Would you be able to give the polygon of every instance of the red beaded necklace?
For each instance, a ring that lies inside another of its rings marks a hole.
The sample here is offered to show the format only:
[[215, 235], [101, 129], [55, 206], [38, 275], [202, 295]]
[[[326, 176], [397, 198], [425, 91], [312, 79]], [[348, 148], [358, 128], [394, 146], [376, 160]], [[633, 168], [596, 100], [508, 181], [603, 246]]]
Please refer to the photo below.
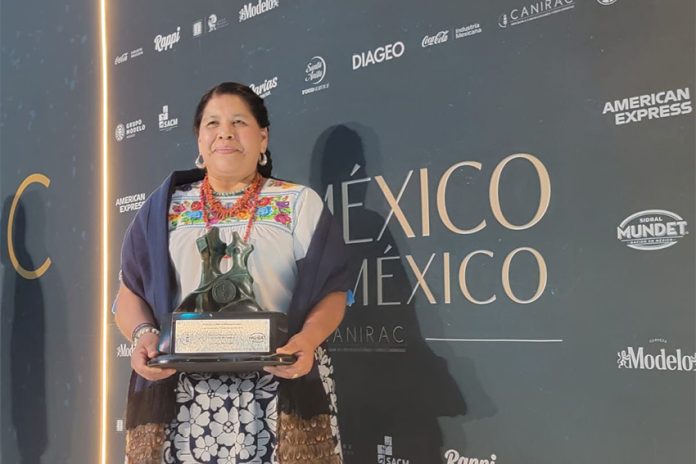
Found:
[[214, 195], [214, 191], [206, 174], [200, 188], [200, 200], [203, 206], [203, 214], [206, 228], [208, 231], [211, 227], [210, 218], [215, 219], [217, 223], [227, 218], [234, 217], [247, 213], [249, 217], [243, 240], [247, 243], [255, 220], [259, 194], [264, 184], [266, 179], [257, 173], [251, 184], [245, 189], [243, 194], [229, 207], [224, 206]]

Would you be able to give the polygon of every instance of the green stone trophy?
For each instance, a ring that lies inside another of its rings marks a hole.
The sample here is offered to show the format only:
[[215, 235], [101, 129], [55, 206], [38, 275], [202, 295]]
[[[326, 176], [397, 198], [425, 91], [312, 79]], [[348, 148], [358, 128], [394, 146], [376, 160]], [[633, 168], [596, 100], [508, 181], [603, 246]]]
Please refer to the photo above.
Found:
[[[276, 349], [287, 342], [288, 334], [287, 314], [263, 310], [256, 301], [252, 287], [253, 281], [247, 267], [248, 258], [254, 247], [244, 242], [235, 231], [231, 243], [227, 244], [220, 240], [218, 228], [212, 227], [206, 235], [196, 241], [202, 260], [202, 269], [199, 287], [183, 299], [178, 308], [171, 314], [170, 319], [162, 322], [159, 347], [161, 354], [148, 362], [149, 366], [167, 368], [188, 372], [239, 372], [260, 370], [266, 366], [293, 364], [296, 359], [293, 355], [275, 354]], [[223, 274], [220, 269], [220, 262], [226, 257], [232, 260], [231, 269]]]

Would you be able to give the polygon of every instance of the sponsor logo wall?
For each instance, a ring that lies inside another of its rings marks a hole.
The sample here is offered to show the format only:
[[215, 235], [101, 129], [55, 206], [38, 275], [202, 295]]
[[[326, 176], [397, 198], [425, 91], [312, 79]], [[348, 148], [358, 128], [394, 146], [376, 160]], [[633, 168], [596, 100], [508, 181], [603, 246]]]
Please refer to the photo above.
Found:
[[[236, 80], [247, 84], [269, 104], [274, 175], [313, 186], [333, 211], [350, 251], [352, 285], [344, 323], [326, 340], [336, 368], [339, 417], [346, 463], [584, 464], [588, 445], [597, 456], [621, 456], [629, 463], [648, 464], [656, 454], [681, 462], [694, 462], [694, 419], [673, 411], [693, 411], [695, 405], [694, 244], [690, 231], [694, 210], [693, 47], [675, 47], [654, 37], [686, 37], [695, 24], [681, 8], [664, 4], [657, 18], [650, 6], [619, 0], [576, 1], [570, 0], [512, 1], [483, 8], [465, 2], [447, 7], [404, 1], [397, 13], [369, 2], [324, 5], [258, 0], [214, 9], [181, 8], [164, 24], [157, 9], [143, 6], [146, 20], [133, 31], [122, 21], [111, 25], [112, 35], [130, 31], [112, 58], [113, 138], [110, 145], [113, 198], [112, 290], [117, 284], [120, 238], [146, 198], [171, 170], [192, 168], [197, 145], [188, 128], [199, 96], [217, 82]], [[129, 348], [113, 326], [110, 425], [121, 419], [128, 379]], [[635, 393], [615, 405], [600, 400], [598, 386]], [[582, 414], [610, 419], [589, 424], [571, 419], [578, 407], [570, 398], [586, 398]], [[112, 461], [123, 462], [123, 433], [113, 429]], [[646, 376], [660, 374], [667, 396], [658, 394]], [[651, 421], [639, 421], [633, 411], [653, 410]], [[668, 343], [641, 337], [658, 329]], [[651, 16], [653, 35], [636, 25]]]

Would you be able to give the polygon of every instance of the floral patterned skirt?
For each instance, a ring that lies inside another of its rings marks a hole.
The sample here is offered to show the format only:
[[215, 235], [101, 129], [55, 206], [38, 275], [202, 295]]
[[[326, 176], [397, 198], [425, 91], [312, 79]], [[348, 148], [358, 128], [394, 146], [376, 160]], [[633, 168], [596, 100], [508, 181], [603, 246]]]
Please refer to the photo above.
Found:
[[[180, 373], [177, 384], [177, 416], [167, 428], [162, 464], [187, 464], [202, 463], [225, 464], [278, 464], [276, 453], [278, 412], [277, 408], [279, 381], [271, 374], [262, 372], [236, 374], [198, 373]], [[332, 433], [336, 441], [336, 450], [341, 453], [336, 414], [336, 398], [332, 377], [333, 367], [326, 351], [319, 347], [315, 356], [326, 393], [330, 397]]]

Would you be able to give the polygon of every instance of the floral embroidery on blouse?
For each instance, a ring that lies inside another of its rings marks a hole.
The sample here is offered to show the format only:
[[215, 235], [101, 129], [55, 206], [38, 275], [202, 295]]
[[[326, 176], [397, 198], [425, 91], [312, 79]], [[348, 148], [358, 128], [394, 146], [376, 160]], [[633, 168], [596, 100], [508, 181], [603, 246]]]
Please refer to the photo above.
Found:
[[[281, 193], [277, 194], [262, 194], [259, 199], [256, 212], [256, 221], [276, 222], [291, 230], [293, 210], [291, 203], [290, 195]], [[168, 216], [169, 232], [180, 226], [189, 225], [204, 225], [203, 206], [200, 200], [181, 199], [181, 200], [172, 199]], [[246, 221], [250, 216], [248, 212], [243, 212], [220, 221], [215, 218], [210, 218], [210, 224], [233, 224], [238, 221]], [[295, 187], [295, 184], [273, 180], [273, 186], [286, 188]], [[230, 198], [227, 202], [225, 197], [220, 197], [221, 202], [226, 206], [231, 205], [236, 198]]]

